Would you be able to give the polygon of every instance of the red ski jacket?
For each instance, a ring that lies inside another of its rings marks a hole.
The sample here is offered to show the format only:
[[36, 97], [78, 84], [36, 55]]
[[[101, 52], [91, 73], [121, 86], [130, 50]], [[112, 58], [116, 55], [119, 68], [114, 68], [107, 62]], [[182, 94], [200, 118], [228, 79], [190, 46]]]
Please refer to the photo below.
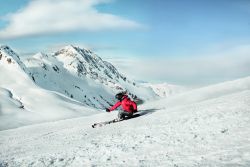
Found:
[[128, 98], [129, 97], [125, 95], [122, 99], [122, 100], [117, 102], [115, 105], [108, 109], [111, 111], [115, 110], [117, 108], [121, 105], [124, 111], [128, 112], [132, 112], [137, 111], [137, 104], [133, 101], [132, 101]]

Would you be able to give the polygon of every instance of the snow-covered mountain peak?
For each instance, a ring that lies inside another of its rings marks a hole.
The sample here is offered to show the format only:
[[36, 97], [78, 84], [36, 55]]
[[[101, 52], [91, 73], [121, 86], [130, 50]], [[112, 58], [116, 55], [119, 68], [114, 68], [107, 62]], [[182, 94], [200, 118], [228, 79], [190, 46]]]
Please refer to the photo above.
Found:
[[75, 54], [79, 53], [77, 51], [77, 47], [76, 47], [72, 45], [68, 45], [64, 47], [55, 53], [68, 53], [66, 54], [64, 55], [66, 56], [70, 56], [74, 54]]
[[[72, 60], [76, 60], [76, 59], [87, 63], [94, 62], [102, 61], [102, 59], [91, 51], [91, 50], [71, 45], [68, 45], [63, 48], [55, 53], [54, 55], [60, 58], [61, 59], [65, 59], [69, 60], [69, 59], [70, 56]], [[67, 56], [68, 58], [66, 58]]]
[[39, 52], [32, 57], [34, 58], [41, 59], [48, 58], [48, 55], [44, 53], [40, 52]]
[[27, 68], [40, 68], [46, 70], [48, 70], [49, 66], [52, 66], [56, 64], [56, 62], [55, 64], [56, 60], [55, 57], [51, 56], [41, 52], [38, 53], [29, 58], [24, 61], [26, 62], [24, 62]]
[[1, 45], [0, 48], [2, 50], [3, 50], [10, 48], [6, 45]]
[[89, 52], [93, 53], [89, 50], [84, 48], [81, 48], [77, 46], [72, 45], [68, 45], [64, 47], [55, 53], [56, 56], [59, 55], [63, 54], [65, 56], [73, 56], [73, 57], [78, 55], [82, 55], [81, 56], [85, 54], [85, 53], [89, 53]]
[[[6, 45], [2, 45], [4, 46], [0, 46], [0, 52], [2, 56], [1, 58], [5, 58], [3, 57], [8, 58], [12, 58], [16, 61], [20, 61], [20, 59], [18, 55], [8, 46]], [[10, 61], [7, 62], [11, 63], [11, 59]], [[6, 56], [3, 56], [4, 55]]]
[[26, 69], [25, 66], [20, 59], [20, 58], [17, 53], [14, 52], [10, 47], [6, 45], [2, 45], [1, 47], [0, 45], [0, 63], [2, 64], [9, 65], [7, 66], [12, 65], [13, 65], [17, 67], [18, 69], [19, 67], [22, 68], [24, 70]]
[[119, 79], [125, 80], [125, 76], [124, 78], [113, 65], [109, 63], [104, 61], [98, 56], [96, 54], [89, 50], [73, 46], [74, 45], [68, 45], [54, 54], [53, 56], [59, 61], [63, 63], [64, 68], [65, 68], [73, 74], [80, 77], [86, 76], [95, 80], [99, 80], [101, 82], [108, 81], [118, 82]]

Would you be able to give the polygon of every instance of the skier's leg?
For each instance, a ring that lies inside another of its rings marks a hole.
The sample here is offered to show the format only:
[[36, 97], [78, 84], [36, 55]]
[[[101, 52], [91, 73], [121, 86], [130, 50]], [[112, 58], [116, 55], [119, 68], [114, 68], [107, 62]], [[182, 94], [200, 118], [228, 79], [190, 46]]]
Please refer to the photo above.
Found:
[[125, 112], [123, 111], [119, 111], [118, 115], [118, 119], [121, 120], [125, 119]]
[[118, 119], [121, 120], [128, 118], [126, 119], [128, 119], [132, 117], [133, 115], [133, 113], [132, 112], [120, 111], [119, 111], [118, 115]]
[[125, 118], [125, 119], [129, 119], [130, 118], [134, 115], [133, 114], [132, 112], [128, 112], [124, 111], [123, 114]]
[[131, 112], [126, 112], [125, 116], [128, 118], [132, 117], [133, 115], [133, 113]]

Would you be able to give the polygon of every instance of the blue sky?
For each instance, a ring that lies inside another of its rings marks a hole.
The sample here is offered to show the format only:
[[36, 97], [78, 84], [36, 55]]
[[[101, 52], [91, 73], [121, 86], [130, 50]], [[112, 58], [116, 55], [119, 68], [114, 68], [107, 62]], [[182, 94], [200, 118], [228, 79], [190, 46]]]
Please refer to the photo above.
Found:
[[[92, 49], [102, 57], [109, 58], [126, 73], [130, 73], [134, 66], [140, 66], [142, 71], [146, 71], [139, 65], [155, 59], [165, 60], [163, 66], [169, 66], [169, 62], [176, 62], [177, 69], [162, 69], [162, 71], [179, 71], [175, 78], [161, 72], [157, 78], [149, 77], [145, 74], [144, 78], [155, 81], [169, 81], [174, 83], [189, 84], [193, 83], [197, 76], [202, 76], [202, 74], [197, 75], [194, 69], [195, 65], [202, 63], [206, 63], [207, 59], [215, 59], [215, 55], [220, 55], [224, 61], [233, 62], [239, 55], [241, 62], [248, 62], [248, 50], [250, 42], [250, 1], [246, 0], [191, 0], [187, 1], [181, 0], [59, 0], [9, 0], [1, 2], [0, 19], [0, 44], [6, 44], [13, 48], [18, 52], [24, 55], [40, 51], [49, 52], [57, 49], [62, 46], [69, 44], [73, 44]], [[249, 75], [250, 71], [244, 67], [242, 71], [238, 70], [238, 66], [243, 66], [239, 63], [236, 70], [231, 65], [233, 76], [227, 75], [226, 77], [222, 69], [216, 72], [207, 75], [208, 79], [200, 82], [206, 84]], [[183, 75], [184, 71], [180, 70], [183, 64], [190, 63], [190, 68], [184, 69], [191, 72], [186, 76]], [[134, 61], [124, 65], [122, 58], [130, 59]], [[183, 60], [193, 60], [198, 63], [194, 64]], [[159, 72], [152, 69], [151, 75]], [[202, 73], [208, 73], [208, 69]], [[230, 53], [235, 53], [235, 55], [230, 55]]]

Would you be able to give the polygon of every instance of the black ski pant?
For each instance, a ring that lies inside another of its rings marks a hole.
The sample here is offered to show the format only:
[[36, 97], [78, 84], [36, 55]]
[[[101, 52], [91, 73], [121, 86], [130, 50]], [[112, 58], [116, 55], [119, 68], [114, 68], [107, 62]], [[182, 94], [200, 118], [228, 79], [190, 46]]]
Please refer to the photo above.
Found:
[[133, 116], [133, 112], [128, 112], [121, 110], [120, 112], [119, 110], [118, 117], [119, 119], [123, 119], [132, 117]]

